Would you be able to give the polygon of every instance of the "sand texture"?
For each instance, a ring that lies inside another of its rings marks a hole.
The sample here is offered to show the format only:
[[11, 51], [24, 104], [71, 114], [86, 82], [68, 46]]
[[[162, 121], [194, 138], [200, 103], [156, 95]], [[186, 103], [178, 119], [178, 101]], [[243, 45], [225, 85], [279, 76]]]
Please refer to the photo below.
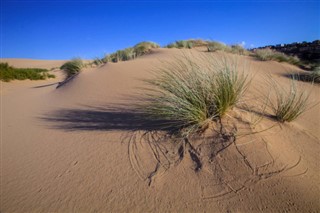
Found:
[[[293, 122], [279, 125], [272, 117], [265, 117], [255, 128], [256, 134], [246, 134], [253, 130], [247, 122], [253, 119], [248, 111], [236, 107], [231, 113], [233, 115], [222, 120], [224, 124], [237, 123], [239, 137], [233, 138], [205, 132], [202, 137], [191, 138], [194, 148], [179, 155], [179, 143], [173, 143], [171, 138], [164, 137], [162, 132], [154, 131], [148, 134], [144, 134], [148, 127], [147, 121], [120, 107], [129, 108], [133, 102], [143, 95], [141, 89], [144, 85], [141, 79], [153, 77], [151, 71], [160, 66], [164, 60], [171, 60], [181, 54], [181, 50], [160, 48], [147, 55], [132, 61], [116, 63], [109, 63], [100, 67], [86, 68], [75, 78], [56, 90], [57, 83], [64, 77], [59, 70], [54, 70], [58, 78], [41, 81], [23, 81], [1, 82], [1, 213], [11, 212], [263, 212], [320, 212], [320, 104], [315, 106]], [[247, 105], [256, 106], [255, 98], [268, 93], [269, 89], [266, 82], [267, 73], [283, 85], [290, 85], [290, 80], [285, 74], [300, 71], [297, 67], [283, 63], [273, 62], [261, 62], [247, 56], [226, 55], [229, 57], [237, 57], [240, 62], [245, 62], [254, 79], [248, 92]], [[33, 67], [48, 68], [59, 67], [65, 61], [54, 61], [11, 59], [1, 59], [16, 67]], [[310, 100], [315, 102], [320, 100], [320, 87], [306, 82], [296, 82], [299, 86], [311, 90]], [[199, 50], [185, 50], [186, 54], [199, 55]], [[198, 164], [193, 152], [197, 152], [202, 161]], [[207, 129], [220, 129], [218, 124]]]

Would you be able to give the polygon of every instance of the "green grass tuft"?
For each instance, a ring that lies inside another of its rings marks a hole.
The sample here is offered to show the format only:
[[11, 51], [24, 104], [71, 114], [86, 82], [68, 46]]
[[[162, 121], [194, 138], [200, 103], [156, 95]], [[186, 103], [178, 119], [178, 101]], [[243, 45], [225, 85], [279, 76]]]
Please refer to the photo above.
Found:
[[60, 67], [60, 69], [64, 71], [66, 73], [67, 77], [70, 77], [80, 72], [81, 70], [84, 66], [84, 64], [82, 60], [77, 58], [67, 62]]
[[166, 124], [165, 128], [178, 130], [187, 135], [204, 128], [207, 124], [215, 119], [223, 116], [238, 103], [249, 84], [247, 75], [240, 73], [235, 62], [225, 60], [221, 63], [211, 57], [205, 57], [203, 61], [207, 66], [188, 57], [186, 57], [167, 64], [166, 66], [156, 71], [154, 79], [145, 81], [153, 88], [147, 95], [147, 104], [142, 106], [142, 110], [153, 118], [160, 120], [166, 120]]
[[122, 61], [126, 61], [131, 60], [143, 55], [147, 54], [151, 52], [151, 49], [160, 47], [159, 45], [153, 42], [141, 42], [132, 47], [121, 50], [119, 50], [111, 54], [106, 55], [105, 57], [100, 60], [104, 63], [111, 62], [117, 63], [116, 62]]
[[7, 82], [11, 81], [12, 80], [23, 80], [27, 79], [34, 80], [44, 80], [48, 78], [54, 78], [55, 76], [51, 74], [49, 74], [47, 69], [31, 68], [15, 68], [11, 66], [8, 65], [8, 63], [0, 63], [0, 80]]
[[224, 51], [228, 52], [231, 51], [231, 48], [228, 46], [220, 42], [212, 41], [207, 44], [207, 48], [208, 52], [213, 52], [217, 51], [221, 50], [219, 51]]
[[311, 71], [310, 77], [311, 81], [316, 83], [320, 83], [320, 66], [316, 67], [315, 67], [313, 71]]
[[281, 62], [286, 62], [295, 65], [300, 65], [301, 62], [300, 61], [298, 57], [294, 56], [289, 56], [283, 53], [272, 50], [268, 48], [264, 48], [266, 49], [259, 49], [255, 50], [254, 55], [256, 58], [262, 61], [267, 61], [271, 60]]
[[271, 85], [275, 94], [276, 98], [275, 102], [269, 102], [271, 103], [271, 107], [277, 119], [281, 122], [290, 122], [294, 120], [307, 110], [309, 96], [310, 94], [309, 92], [298, 89], [295, 81], [293, 76], [291, 83], [290, 88], [286, 90], [276, 82], [274, 81], [273, 80]]

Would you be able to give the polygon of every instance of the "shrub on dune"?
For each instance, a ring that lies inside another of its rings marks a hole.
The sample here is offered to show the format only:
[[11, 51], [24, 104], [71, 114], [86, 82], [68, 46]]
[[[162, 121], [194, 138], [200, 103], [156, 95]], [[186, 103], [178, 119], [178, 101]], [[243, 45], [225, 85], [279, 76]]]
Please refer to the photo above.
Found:
[[134, 53], [135, 51], [136, 56], [141, 56], [150, 52], [151, 50], [151, 49], [155, 48], [159, 48], [160, 47], [157, 43], [153, 42], [141, 42], [137, 44], [133, 47], [134, 49]]
[[266, 61], [271, 60], [272, 56], [274, 53], [271, 49], [267, 48], [263, 49], [259, 49], [255, 50], [255, 57], [260, 60], [262, 61]]
[[164, 47], [169, 48], [180, 48], [178, 49], [186, 48], [190, 49], [196, 46], [201, 46], [202, 42], [202, 40], [195, 40], [192, 39], [188, 40], [179, 40], [169, 44]]
[[273, 103], [271, 100], [271, 107], [277, 119], [281, 122], [290, 122], [294, 120], [307, 110], [308, 102], [309, 97], [310, 93], [301, 89], [298, 88], [293, 78], [291, 82], [290, 88], [286, 90], [276, 82], [272, 80], [272, 87], [276, 97], [276, 99]]
[[241, 74], [237, 68], [236, 64], [229, 61], [224, 61], [224, 63], [219, 63], [212, 58], [206, 57], [206, 63], [209, 63], [209, 66], [203, 66], [200, 62], [187, 58], [180, 59], [157, 71], [154, 79], [145, 81], [155, 88], [151, 93], [147, 94], [148, 97], [147, 102], [142, 108], [144, 112], [157, 120], [166, 120], [166, 124], [164, 128], [172, 129], [180, 131], [185, 135], [191, 134], [205, 128], [210, 121], [211, 123], [214, 119], [223, 117], [227, 111], [237, 104], [248, 86], [247, 75]]
[[291, 64], [298, 65], [300, 64], [300, 61], [298, 57], [294, 56], [290, 56], [280, 52], [272, 50], [268, 48], [264, 48], [266, 49], [258, 49], [254, 51], [254, 56], [258, 59], [262, 61], [267, 61], [272, 60], [280, 62], [286, 62]]
[[147, 54], [151, 52], [151, 49], [160, 47], [159, 45], [153, 42], [141, 42], [132, 47], [121, 50], [119, 50], [113, 53], [107, 55], [103, 58], [100, 60], [104, 63], [111, 62], [117, 63], [116, 62], [122, 61], [126, 61], [134, 59], [137, 57]]
[[67, 77], [70, 77], [80, 72], [81, 70], [84, 66], [84, 64], [82, 60], [77, 58], [78, 59], [74, 59], [63, 64], [60, 68], [62, 70], [66, 73]]
[[221, 50], [219, 51], [225, 51], [229, 52], [231, 49], [230, 47], [222, 43], [214, 41], [212, 41], [207, 44], [207, 48], [208, 52], [213, 52]]
[[241, 55], [245, 55], [247, 52], [247, 51], [243, 46], [239, 45], [231, 45], [231, 52], [237, 54]]
[[318, 83], [320, 83], [320, 68], [319, 66], [317, 67], [311, 72], [310, 77], [311, 78], [313, 82]]

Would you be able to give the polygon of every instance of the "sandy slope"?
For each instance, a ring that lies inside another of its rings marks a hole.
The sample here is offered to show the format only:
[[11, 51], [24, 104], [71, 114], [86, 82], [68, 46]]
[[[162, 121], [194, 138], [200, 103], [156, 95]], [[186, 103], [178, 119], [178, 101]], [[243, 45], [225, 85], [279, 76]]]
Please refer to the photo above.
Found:
[[[176, 55], [181, 54], [179, 50], [158, 49], [152, 54], [136, 60], [87, 69], [70, 82], [59, 89], [55, 89], [58, 79], [43, 81], [16, 81], [9, 83], [1, 83], [1, 212], [257, 212], [262, 210], [268, 212], [315, 212], [320, 211], [320, 171], [319, 167], [320, 109], [319, 104], [307, 112], [299, 119], [289, 124], [276, 125], [273, 119], [266, 118], [257, 125], [255, 131], [263, 130], [271, 126], [270, 130], [255, 134], [246, 135], [251, 128], [245, 121], [253, 119], [250, 113], [237, 108], [232, 114], [237, 119], [239, 137], [234, 144], [219, 138], [220, 142], [211, 147], [209, 152], [201, 152], [203, 159], [214, 153], [211, 162], [205, 161], [199, 171], [195, 172], [196, 166], [187, 152], [182, 160], [168, 158], [159, 152], [157, 156], [163, 164], [158, 167], [153, 150], [159, 150], [153, 140], [145, 137], [140, 140], [142, 131], [147, 128], [143, 122], [143, 117], [139, 120], [131, 112], [113, 111], [109, 108], [119, 102], [129, 107], [133, 100], [137, 99], [139, 88], [143, 85], [139, 79], [151, 77], [150, 70], [160, 65], [162, 60], [170, 60]], [[247, 61], [254, 76], [247, 103], [253, 105], [259, 94], [268, 92], [265, 73], [271, 73], [273, 77], [284, 85], [288, 85], [289, 81], [285, 74], [298, 68], [292, 66], [275, 62], [259, 62], [246, 56], [239, 59]], [[43, 67], [48, 68], [61, 65], [59, 61], [20, 61], [14, 65]], [[205, 134], [206, 139], [192, 138], [195, 146], [204, 151], [213, 139]], [[171, 151], [178, 148], [172, 146], [170, 139], [165, 139], [160, 142], [164, 149]], [[311, 100], [319, 100], [320, 87], [317, 85], [312, 88]], [[130, 138], [132, 130], [142, 130], [135, 133], [136, 138]], [[299, 82], [300, 86], [309, 87], [308, 83]], [[199, 53], [192, 50], [194, 55]], [[235, 121], [230, 118], [229, 123]]]

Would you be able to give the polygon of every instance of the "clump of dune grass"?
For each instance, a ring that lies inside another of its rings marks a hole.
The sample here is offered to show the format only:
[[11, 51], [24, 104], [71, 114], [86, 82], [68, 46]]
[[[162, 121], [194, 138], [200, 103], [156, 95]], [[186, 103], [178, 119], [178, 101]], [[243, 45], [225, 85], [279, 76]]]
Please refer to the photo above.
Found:
[[190, 39], [186, 40], [178, 40], [174, 42], [170, 43], [164, 47], [167, 48], [178, 48], [180, 49], [185, 48], [190, 49], [194, 47], [207, 46], [210, 41], [208, 41], [200, 39]]
[[169, 48], [186, 48], [191, 49], [193, 47], [193, 43], [192, 40], [180, 40], [176, 41], [167, 45], [166, 47]]
[[151, 50], [151, 49], [155, 48], [159, 48], [160, 47], [157, 43], [153, 42], [141, 42], [137, 44], [133, 47], [134, 49], [135, 55], [138, 57], [149, 53]]
[[269, 48], [264, 48], [266, 49], [258, 49], [254, 51], [254, 56], [258, 59], [262, 61], [267, 61], [271, 60], [281, 62], [286, 62], [295, 65], [299, 65], [300, 63], [300, 61], [298, 57], [294, 56], [290, 56], [280, 52], [276, 51], [273, 50]]
[[242, 46], [238, 44], [234, 45], [231, 45], [231, 53], [242, 55], [246, 55], [247, 54], [247, 50]]
[[141, 42], [132, 47], [126, 48], [122, 50], [119, 50], [113, 53], [107, 55], [103, 58], [100, 60], [104, 63], [111, 62], [117, 63], [116, 62], [132, 60], [136, 58], [144, 55], [150, 53], [153, 48], [157, 48], [160, 47], [159, 45], [153, 42]]
[[84, 64], [82, 60], [78, 58], [74, 59], [71, 59], [73, 60], [67, 62], [63, 64], [60, 68], [62, 70], [66, 73], [67, 77], [70, 77], [80, 72], [81, 70], [84, 66]]
[[286, 89], [281, 86], [274, 80], [271, 81], [271, 85], [276, 98], [275, 97], [275, 101], [270, 101], [271, 107], [277, 120], [281, 122], [291, 122], [297, 118], [306, 111], [309, 104], [308, 100], [309, 98], [310, 92], [298, 88], [293, 75], [289, 89]]
[[96, 58], [92, 61], [92, 65], [93, 64], [97, 66], [104, 64], [105, 62], [102, 57], [102, 59], [99, 58]]
[[194, 60], [189, 57], [180, 58], [173, 62], [165, 64], [166, 66], [156, 71], [154, 79], [145, 81], [153, 88], [151, 92], [147, 94], [147, 104], [143, 105], [142, 110], [148, 115], [157, 120], [165, 120], [164, 128], [176, 130], [186, 135], [202, 130], [211, 122], [215, 119], [221, 118], [233, 107], [237, 104], [249, 85], [248, 76], [240, 72], [235, 62], [224, 60], [220, 62], [211, 57], [207, 56], [200, 60]]
[[49, 74], [47, 69], [31, 68], [16, 68], [8, 65], [8, 63], [0, 63], [0, 80], [5, 81], [3, 82], [8, 82], [12, 80], [23, 80], [27, 79], [34, 80], [44, 80], [48, 78], [55, 78], [55, 75], [51, 74]]
[[228, 46], [220, 42], [212, 41], [207, 44], [207, 48], [208, 52], [213, 52], [217, 51], [221, 50], [219, 51], [224, 51], [228, 52], [231, 51], [231, 48]]
[[316, 67], [315, 67], [313, 71], [311, 71], [310, 76], [311, 81], [316, 83], [320, 83], [320, 66]]

